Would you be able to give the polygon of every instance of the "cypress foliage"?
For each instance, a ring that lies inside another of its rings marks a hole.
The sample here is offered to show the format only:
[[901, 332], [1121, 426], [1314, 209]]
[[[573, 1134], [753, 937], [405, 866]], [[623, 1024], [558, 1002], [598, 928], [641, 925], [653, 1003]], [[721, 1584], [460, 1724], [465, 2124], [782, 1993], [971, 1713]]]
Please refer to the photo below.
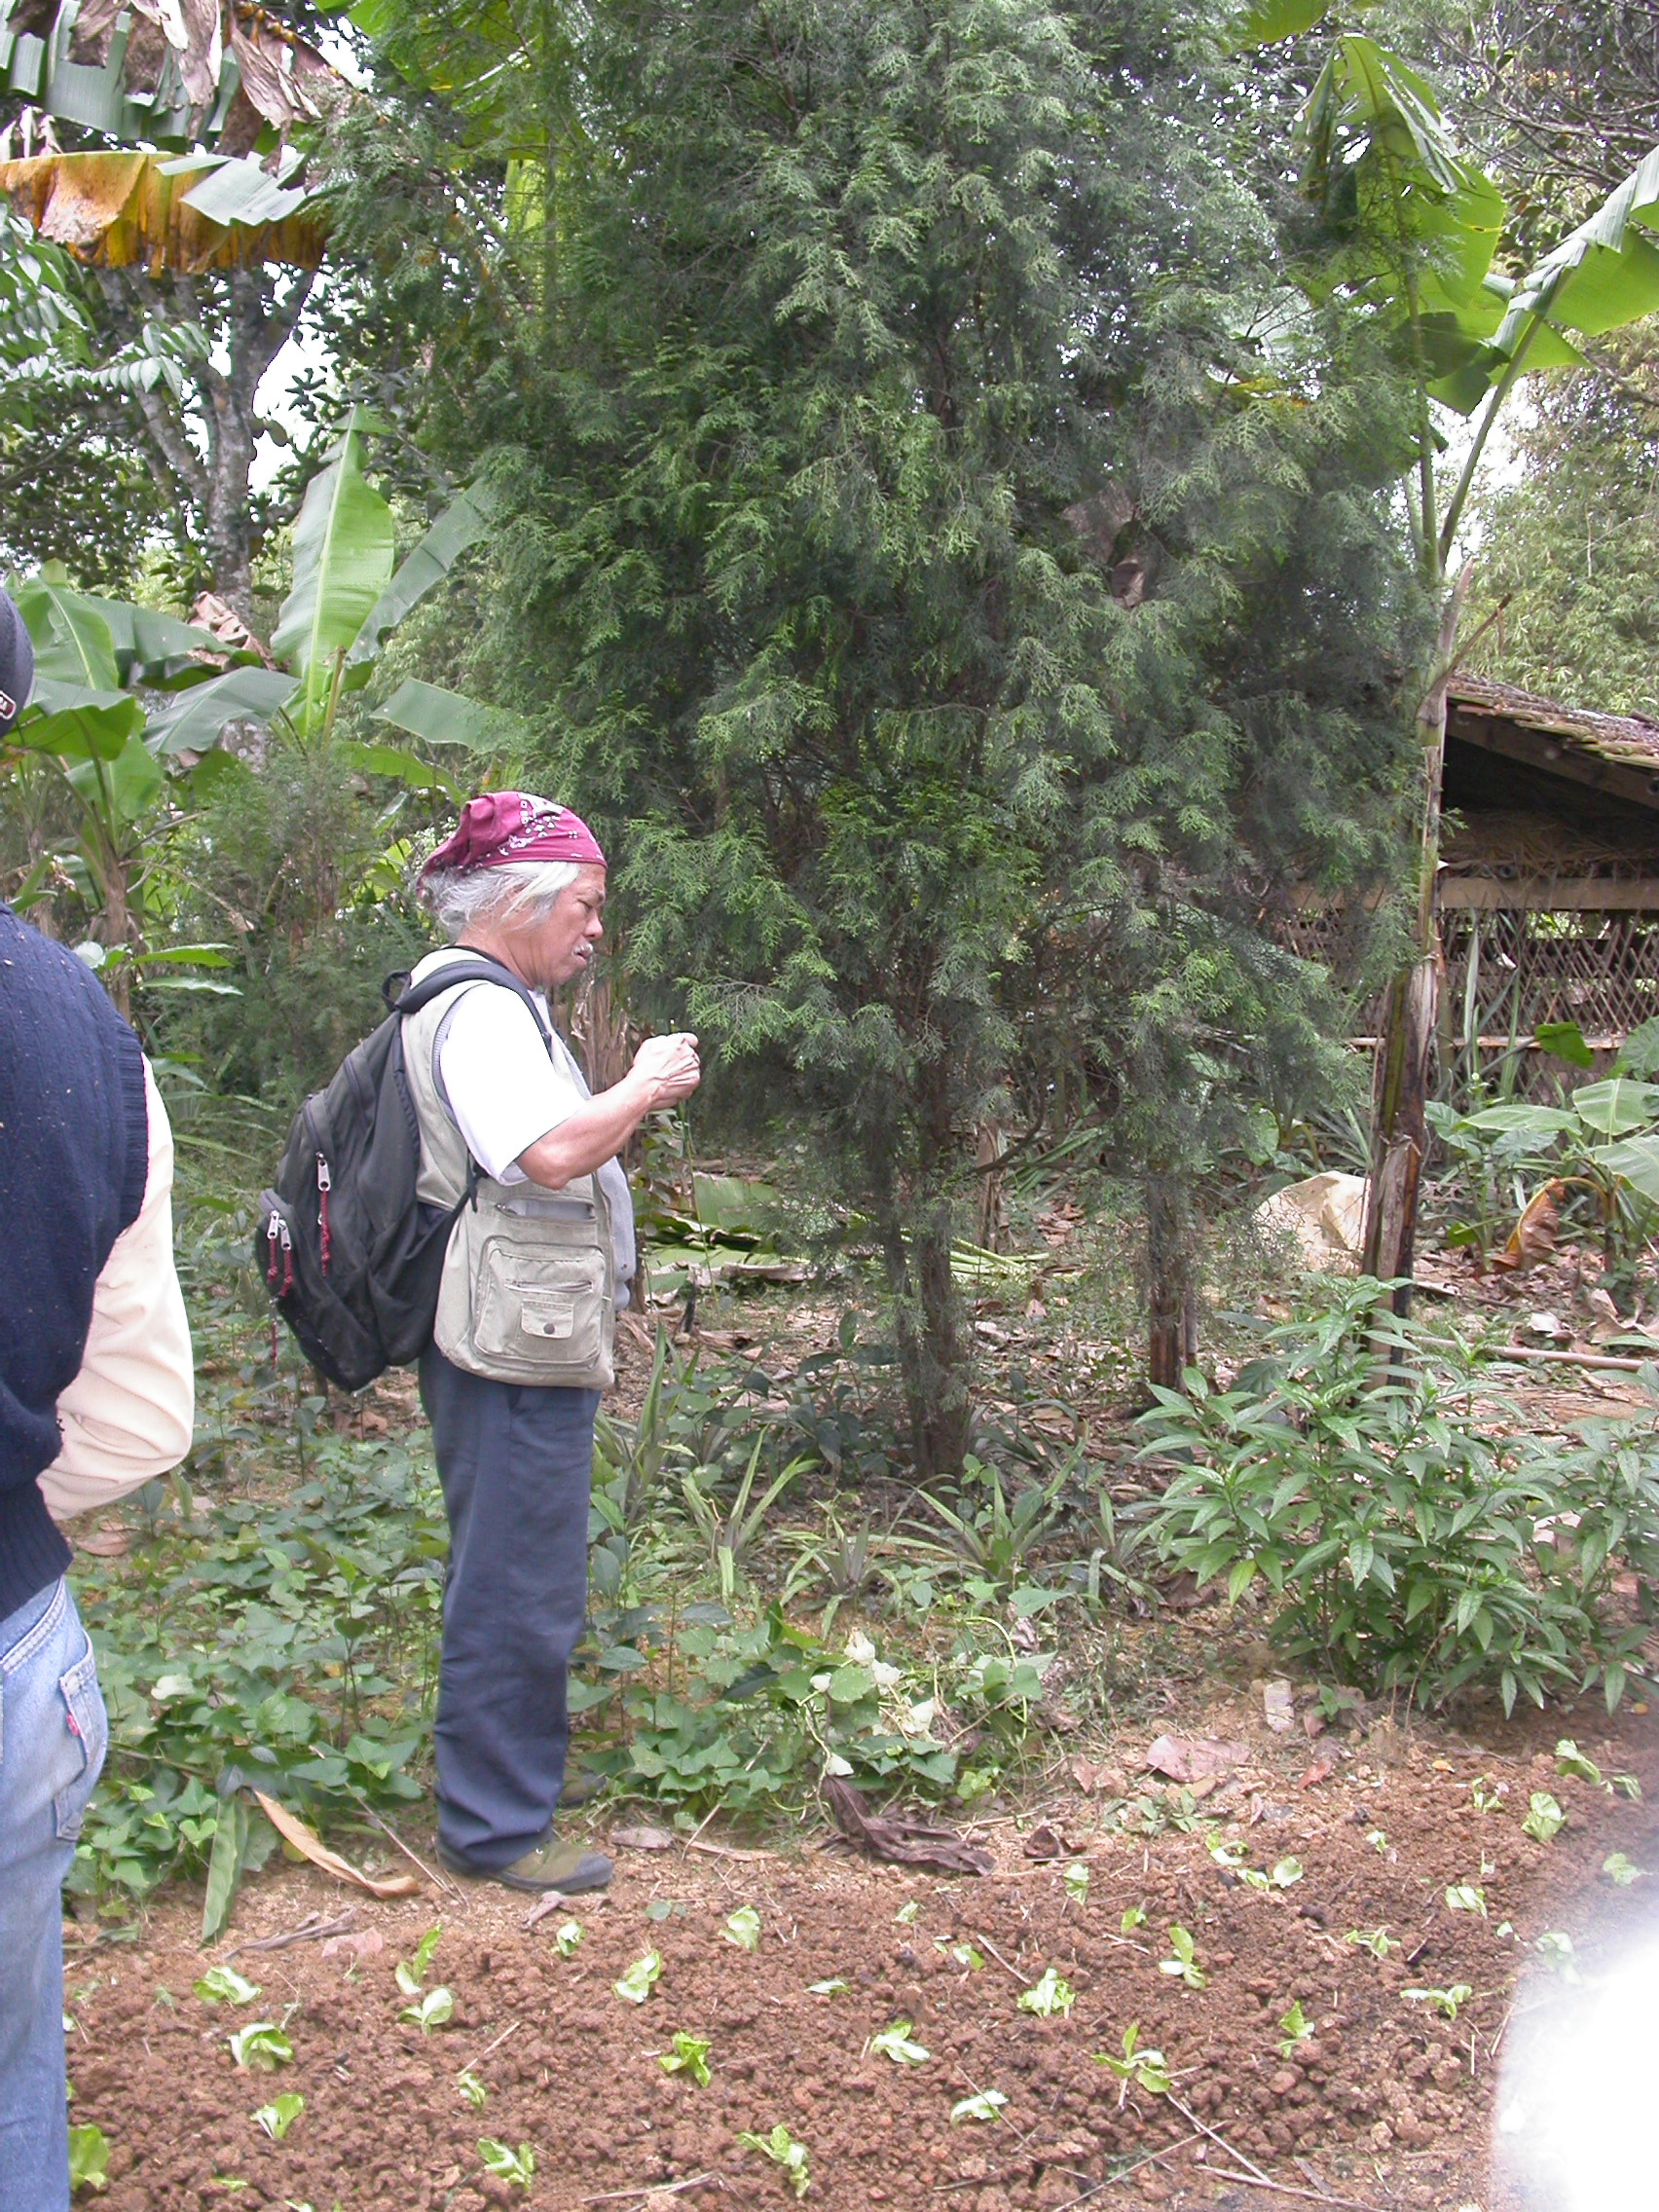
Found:
[[1038, 1126], [1082, 1084], [1107, 1112], [1117, 1160], [1185, 1189], [1267, 1102], [1288, 1107], [1333, 1074], [1323, 979], [1273, 948], [1262, 924], [1275, 883], [1295, 868], [1333, 890], [1390, 865], [1383, 816], [1401, 771], [1385, 669], [1415, 612], [1383, 504], [1391, 428], [1385, 386], [1340, 403], [1321, 397], [1322, 332], [1289, 327], [1275, 294], [1272, 216], [1228, 156], [1240, 127], [1200, 28], [1142, 0], [598, 0], [576, 56], [581, 130], [564, 135], [533, 260], [536, 302], [475, 386], [462, 439], [492, 450], [520, 505], [499, 545], [495, 623], [480, 647], [503, 698], [536, 715], [547, 785], [609, 824], [635, 976], [682, 990], [690, 1024], [762, 1075], [776, 1111], [806, 1121], [828, 1182], [877, 1225], [893, 1297], [918, 1472], [954, 1469], [968, 1441], [968, 1343], [949, 1249], [972, 1201], [974, 1123], [1015, 1092]]

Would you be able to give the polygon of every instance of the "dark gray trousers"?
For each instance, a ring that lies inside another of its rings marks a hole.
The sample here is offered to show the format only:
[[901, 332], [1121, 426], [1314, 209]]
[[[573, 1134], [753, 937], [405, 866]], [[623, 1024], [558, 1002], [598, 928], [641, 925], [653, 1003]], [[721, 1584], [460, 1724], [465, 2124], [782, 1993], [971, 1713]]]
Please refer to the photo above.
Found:
[[429, 1346], [420, 1362], [421, 1395], [431, 1428], [452, 1538], [445, 1587], [436, 1739], [438, 1834], [445, 1848], [484, 1869], [503, 1867], [547, 1838], [563, 1784], [568, 1739], [567, 1677], [585, 1616], [588, 1503], [598, 1391], [512, 1384], [473, 1376]]

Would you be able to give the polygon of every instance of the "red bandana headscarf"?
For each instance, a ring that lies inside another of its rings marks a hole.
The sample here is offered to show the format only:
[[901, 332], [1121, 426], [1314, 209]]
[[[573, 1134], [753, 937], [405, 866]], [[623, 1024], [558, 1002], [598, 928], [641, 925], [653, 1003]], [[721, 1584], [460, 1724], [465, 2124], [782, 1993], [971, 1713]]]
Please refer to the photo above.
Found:
[[574, 813], [536, 795], [510, 791], [487, 793], [467, 801], [454, 834], [435, 851], [422, 872], [424, 878], [433, 872], [538, 862], [606, 866], [605, 854], [585, 822]]

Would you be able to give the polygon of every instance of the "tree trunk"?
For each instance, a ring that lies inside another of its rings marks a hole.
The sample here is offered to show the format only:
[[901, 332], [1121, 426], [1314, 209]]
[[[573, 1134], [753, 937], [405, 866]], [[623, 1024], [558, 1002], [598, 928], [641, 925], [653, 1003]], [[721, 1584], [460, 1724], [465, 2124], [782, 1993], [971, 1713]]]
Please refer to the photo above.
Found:
[[928, 1204], [905, 1236], [896, 1206], [888, 1208], [883, 1227], [884, 1253], [895, 1310], [897, 1344], [918, 1480], [958, 1474], [968, 1448], [971, 1415], [963, 1308], [949, 1263], [954, 1225], [950, 1200], [940, 1196]]
[[1149, 1378], [1155, 1385], [1179, 1391], [1186, 1369], [1197, 1363], [1198, 1351], [1198, 1306], [1189, 1213], [1180, 1185], [1172, 1177], [1151, 1174], [1146, 1184], [1148, 1311], [1149, 1315]]
[[1428, 1079], [1437, 1025], [1442, 960], [1438, 925], [1438, 879], [1447, 715], [1447, 691], [1459, 621], [1471, 572], [1466, 567], [1449, 593], [1443, 608], [1434, 676], [1417, 713], [1417, 729], [1422, 749], [1422, 811], [1414, 959], [1411, 967], [1395, 977], [1388, 991], [1375, 1068], [1372, 1147], [1368, 1180], [1362, 1272], [1381, 1280], [1398, 1280], [1393, 1306], [1402, 1315], [1409, 1309], [1419, 1187], [1426, 1141]]

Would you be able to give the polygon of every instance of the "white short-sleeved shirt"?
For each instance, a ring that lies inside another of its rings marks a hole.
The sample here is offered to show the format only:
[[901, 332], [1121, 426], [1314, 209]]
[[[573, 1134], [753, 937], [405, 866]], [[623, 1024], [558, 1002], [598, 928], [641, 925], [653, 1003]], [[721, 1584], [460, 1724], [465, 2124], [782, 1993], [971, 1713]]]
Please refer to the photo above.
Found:
[[[439, 1033], [436, 1057], [440, 1085], [461, 1135], [475, 1161], [487, 1174], [505, 1185], [526, 1180], [517, 1159], [580, 1106], [584, 1097], [555, 1032], [553, 1057], [521, 999], [505, 988], [466, 990], [449, 1014]], [[545, 999], [535, 994], [550, 1030]]]

